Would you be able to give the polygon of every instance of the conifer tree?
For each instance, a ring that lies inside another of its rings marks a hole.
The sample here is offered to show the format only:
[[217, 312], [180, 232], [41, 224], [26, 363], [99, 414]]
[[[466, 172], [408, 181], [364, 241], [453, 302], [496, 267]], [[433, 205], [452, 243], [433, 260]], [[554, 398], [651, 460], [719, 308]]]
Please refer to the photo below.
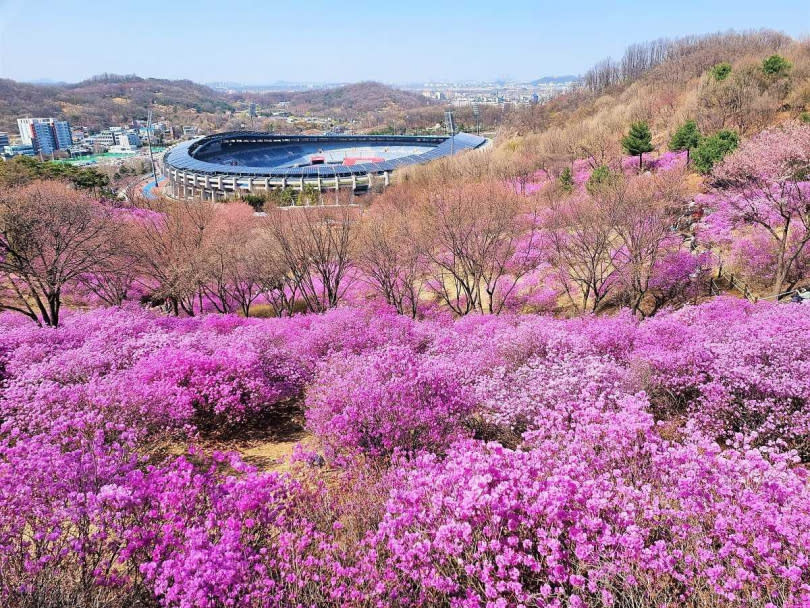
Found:
[[629, 132], [621, 141], [624, 150], [629, 154], [635, 156], [639, 156], [639, 168], [642, 169], [643, 153], [652, 151], [653, 147], [651, 141], [652, 137], [649, 127], [646, 122], [640, 121], [631, 124]]
[[669, 149], [672, 151], [687, 151], [687, 166], [689, 163], [691, 150], [697, 148], [701, 141], [701, 134], [696, 122], [693, 120], [688, 120], [675, 131], [669, 143]]
[[560, 184], [562, 188], [566, 192], [570, 192], [573, 190], [574, 184], [572, 173], [570, 167], [565, 167], [561, 173], [559, 179]]

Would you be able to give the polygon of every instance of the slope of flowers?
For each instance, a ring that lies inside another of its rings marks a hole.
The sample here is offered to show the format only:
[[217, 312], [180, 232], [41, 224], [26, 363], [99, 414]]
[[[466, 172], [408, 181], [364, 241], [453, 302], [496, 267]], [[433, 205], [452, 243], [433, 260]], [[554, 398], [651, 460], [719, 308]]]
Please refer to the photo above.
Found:
[[[810, 604], [810, 480], [807, 475], [810, 362], [799, 346], [810, 342], [810, 307], [720, 299], [640, 322], [629, 314], [564, 321], [529, 315], [415, 321], [384, 309], [344, 308], [323, 314], [261, 321], [221, 315], [179, 320], [128, 309], [68, 314], [60, 329], [40, 329], [8, 316], [0, 317], [0, 604], [12, 606], [438, 606], [746, 606], [796, 608]], [[267, 413], [292, 403], [302, 407], [326, 459], [310, 454], [284, 474], [255, 471], [233, 454], [205, 454], [193, 446], [198, 437], [262, 423]], [[178, 456], [158, 448], [166, 437], [189, 444], [188, 453]]]

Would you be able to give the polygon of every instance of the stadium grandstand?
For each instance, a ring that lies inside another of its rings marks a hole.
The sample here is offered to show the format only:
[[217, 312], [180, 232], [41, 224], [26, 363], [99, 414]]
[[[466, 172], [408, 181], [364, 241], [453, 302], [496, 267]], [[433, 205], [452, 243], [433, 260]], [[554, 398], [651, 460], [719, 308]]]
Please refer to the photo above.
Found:
[[278, 188], [303, 189], [310, 186], [320, 191], [345, 188], [361, 191], [377, 186], [387, 186], [394, 171], [405, 166], [424, 163], [462, 151], [480, 148], [488, 142], [485, 138], [461, 132], [454, 136], [328, 135], [281, 135], [263, 132], [239, 131], [215, 134], [179, 144], [166, 152], [163, 157], [163, 172], [168, 180], [168, 190], [173, 197], [209, 200], [219, 200], [242, 194], [255, 193]]

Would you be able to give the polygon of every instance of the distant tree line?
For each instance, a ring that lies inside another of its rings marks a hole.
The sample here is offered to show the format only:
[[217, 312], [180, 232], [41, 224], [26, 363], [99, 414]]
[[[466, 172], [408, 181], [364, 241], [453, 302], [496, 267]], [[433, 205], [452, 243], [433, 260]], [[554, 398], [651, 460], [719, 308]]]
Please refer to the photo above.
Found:
[[790, 44], [791, 39], [783, 34], [769, 30], [760, 30], [740, 33], [735, 32], [719, 33], [670, 39], [663, 38], [643, 43], [634, 44], [628, 47], [620, 60], [608, 58], [598, 63], [586, 72], [583, 79], [584, 86], [593, 93], [599, 93], [615, 85], [633, 81], [654, 68], [670, 60], [677, 59], [694, 61], [694, 72], [698, 74], [733, 55], [743, 52], [761, 52], [767, 50], [778, 50]]

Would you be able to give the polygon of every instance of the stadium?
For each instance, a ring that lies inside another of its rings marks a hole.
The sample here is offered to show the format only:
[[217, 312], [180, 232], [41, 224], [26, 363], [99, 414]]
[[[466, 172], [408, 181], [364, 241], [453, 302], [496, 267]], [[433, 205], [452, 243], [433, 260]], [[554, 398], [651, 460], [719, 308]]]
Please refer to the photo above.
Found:
[[283, 135], [261, 132], [239, 131], [215, 134], [179, 144], [166, 152], [163, 158], [163, 173], [168, 179], [168, 190], [173, 197], [186, 199], [219, 200], [241, 194], [256, 193], [278, 188], [302, 189], [312, 187], [319, 191], [330, 189], [351, 188], [355, 191], [387, 186], [393, 171], [409, 165], [424, 163], [462, 151], [480, 148], [488, 142], [485, 138], [461, 132], [453, 136], [324, 135]]

